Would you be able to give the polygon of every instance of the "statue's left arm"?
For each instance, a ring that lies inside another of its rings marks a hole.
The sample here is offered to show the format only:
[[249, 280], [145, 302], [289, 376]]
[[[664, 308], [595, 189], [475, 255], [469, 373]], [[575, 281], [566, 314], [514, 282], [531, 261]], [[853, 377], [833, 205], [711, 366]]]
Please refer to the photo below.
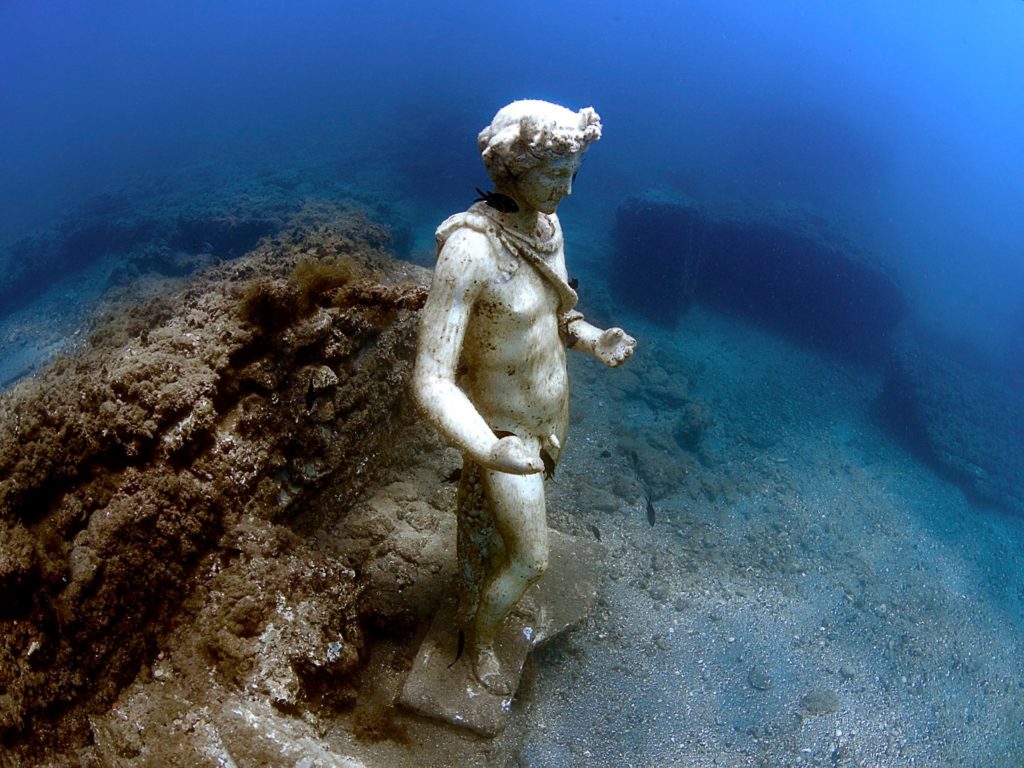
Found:
[[559, 316], [559, 329], [568, 346], [589, 353], [610, 367], [617, 367], [630, 358], [636, 348], [636, 339], [628, 334], [620, 327], [601, 329], [587, 322], [581, 313], [574, 309]]

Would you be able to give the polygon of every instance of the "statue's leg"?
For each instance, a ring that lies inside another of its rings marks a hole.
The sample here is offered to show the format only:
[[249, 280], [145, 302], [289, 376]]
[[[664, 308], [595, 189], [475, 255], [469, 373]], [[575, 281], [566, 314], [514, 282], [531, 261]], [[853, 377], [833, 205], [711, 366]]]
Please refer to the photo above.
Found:
[[477, 610], [474, 635], [476, 648], [475, 670], [480, 681], [494, 693], [511, 694], [512, 682], [503, 677], [493, 646], [504, 619], [526, 590], [543, 575], [548, 563], [548, 541], [543, 476], [538, 474], [519, 476], [484, 469], [482, 479], [490, 515], [503, 540], [505, 555], [500, 562], [493, 564], [482, 589]]
[[471, 646], [474, 642], [475, 618], [481, 590], [489, 571], [504, 558], [504, 546], [491, 518], [483, 486], [482, 467], [464, 457], [462, 475], [457, 495], [458, 517], [457, 540], [458, 588], [459, 596], [458, 625], [465, 630]]

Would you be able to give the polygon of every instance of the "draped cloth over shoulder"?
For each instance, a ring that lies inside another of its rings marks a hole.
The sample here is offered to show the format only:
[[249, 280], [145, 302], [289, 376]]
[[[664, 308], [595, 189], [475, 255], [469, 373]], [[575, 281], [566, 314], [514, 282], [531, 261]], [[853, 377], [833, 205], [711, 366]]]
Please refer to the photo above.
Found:
[[559, 300], [558, 313], [562, 315], [573, 310], [578, 300], [577, 294], [560, 275], [555, 272], [544, 259], [561, 248], [563, 242], [562, 231], [555, 216], [548, 217], [553, 227], [553, 235], [548, 239], [541, 241], [507, 228], [501, 220], [499, 214], [484, 203], [477, 203], [468, 210], [449, 217], [436, 230], [435, 237], [438, 255], [448, 238], [457, 230], [466, 227], [487, 236], [497, 253], [505, 252], [526, 262], [540, 274], [554, 289]]

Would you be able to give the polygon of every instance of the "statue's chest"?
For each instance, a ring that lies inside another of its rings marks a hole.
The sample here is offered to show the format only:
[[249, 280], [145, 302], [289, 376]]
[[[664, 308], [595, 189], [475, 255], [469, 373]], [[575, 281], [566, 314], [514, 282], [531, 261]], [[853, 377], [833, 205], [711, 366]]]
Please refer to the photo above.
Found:
[[495, 321], [512, 325], [529, 325], [546, 316], [552, 317], [557, 313], [558, 299], [556, 292], [549, 282], [532, 266], [517, 259], [501, 265], [480, 295], [477, 308], [480, 314]]

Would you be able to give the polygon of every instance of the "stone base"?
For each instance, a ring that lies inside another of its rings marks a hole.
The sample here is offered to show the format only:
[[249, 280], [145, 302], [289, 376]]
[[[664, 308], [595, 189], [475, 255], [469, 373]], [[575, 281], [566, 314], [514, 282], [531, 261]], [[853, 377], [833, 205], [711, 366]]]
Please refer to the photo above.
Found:
[[[549, 530], [549, 564], [547, 572], [526, 594], [506, 621], [495, 648], [504, 669], [511, 673], [517, 684], [527, 656], [531, 650], [586, 617], [595, 605], [603, 550], [595, 543]], [[495, 736], [504, 728], [514, 695], [502, 696], [491, 693], [478, 682], [473, 674], [470, 653], [466, 652], [453, 664], [458, 648], [457, 604], [453, 596], [442, 605], [421, 645], [400, 697], [399, 704], [415, 713], [469, 729], [485, 736]]]

